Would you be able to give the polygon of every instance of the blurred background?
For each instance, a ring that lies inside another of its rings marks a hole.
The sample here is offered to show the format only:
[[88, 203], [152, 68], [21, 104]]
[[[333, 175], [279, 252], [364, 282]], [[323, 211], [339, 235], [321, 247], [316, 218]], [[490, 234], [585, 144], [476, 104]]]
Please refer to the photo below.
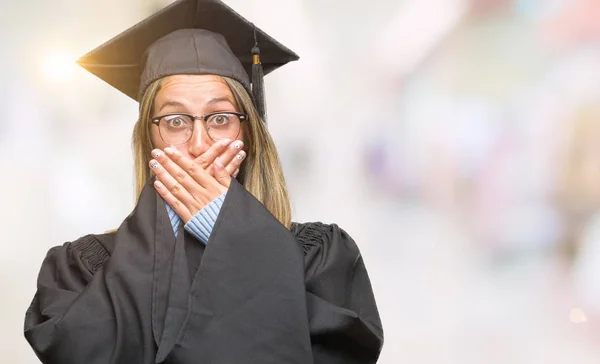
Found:
[[[336, 222], [353, 236], [364, 253], [387, 337], [379, 363], [467, 364], [600, 363], [600, 2], [596, 0], [271, 0], [225, 0], [229, 5], [299, 54], [302, 59], [269, 75], [266, 80], [270, 129], [281, 154], [297, 221]], [[0, 291], [5, 293], [0, 308], [2, 362], [25, 364], [39, 363], [22, 335], [23, 316], [33, 296], [38, 269], [48, 249], [88, 233], [100, 233], [118, 226], [134, 206], [133, 167], [129, 140], [137, 114], [137, 104], [77, 66], [72, 61], [166, 5], [169, 0], [19, 0], [0, 0], [0, 81], [1, 230]]]

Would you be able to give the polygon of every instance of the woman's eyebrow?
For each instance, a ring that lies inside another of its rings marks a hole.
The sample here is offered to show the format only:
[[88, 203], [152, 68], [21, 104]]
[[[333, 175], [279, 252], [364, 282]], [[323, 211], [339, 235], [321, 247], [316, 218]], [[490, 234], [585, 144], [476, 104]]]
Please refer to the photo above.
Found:
[[[229, 97], [225, 96], [221, 97], [213, 98], [206, 103], [206, 106], [211, 106], [224, 102], [230, 103], [231, 105], [235, 107], [236, 105], [234, 101]], [[173, 100], [166, 100], [161, 106], [159, 110], [160, 113], [164, 108], [171, 106], [170, 107], [180, 108], [184, 109], [186, 108], [184, 104], [180, 102]]]
[[185, 108], [185, 106], [181, 103], [177, 101], [171, 100], [167, 100], [167, 101], [163, 103], [159, 110], [159, 112], [163, 110], [164, 108], [169, 106], [179, 108]]
[[226, 96], [222, 96], [224, 97], [220, 97], [214, 98], [208, 101], [206, 105], [208, 106], [212, 106], [212, 105], [224, 102], [227, 102], [234, 106], [235, 106], [235, 102], [230, 98]]

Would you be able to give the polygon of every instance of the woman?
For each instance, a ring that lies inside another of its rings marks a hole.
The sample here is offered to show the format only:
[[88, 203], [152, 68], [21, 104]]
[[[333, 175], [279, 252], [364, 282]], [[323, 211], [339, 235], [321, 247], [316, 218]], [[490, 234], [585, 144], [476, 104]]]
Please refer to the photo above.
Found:
[[[383, 332], [369, 281], [359, 250], [351, 238], [336, 225], [291, 223], [290, 207], [277, 154], [262, 117], [261, 75], [298, 57], [217, 0], [180, 0], [83, 57], [81, 64], [140, 103], [140, 115], [133, 134], [138, 198], [135, 209], [114, 233], [86, 236], [50, 250], [40, 269], [37, 292], [25, 318], [25, 336], [43, 363], [375, 363], [382, 347]], [[246, 57], [253, 45], [261, 47], [262, 66], [255, 46], [254, 57]]]

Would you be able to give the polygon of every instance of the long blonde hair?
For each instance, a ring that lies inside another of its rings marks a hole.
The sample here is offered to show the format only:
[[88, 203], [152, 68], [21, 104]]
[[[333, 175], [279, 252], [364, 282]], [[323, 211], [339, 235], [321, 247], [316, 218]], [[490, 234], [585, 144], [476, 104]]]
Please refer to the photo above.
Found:
[[[237, 180], [253, 195], [285, 226], [289, 229], [291, 225], [291, 208], [287, 189], [279, 157], [273, 141], [264, 123], [261, 119], [248, 93], [240, 83], [227, 77], [222, 77], [232, 92], [240, 109], [250, 117], [243, 124], [245, 149], [247, 156], [240, 169]], [[134, 128], [132, 142], [134, 157], [136, 194], [138, 199], [145, 185], [152, 175], [149, 166], [151, 157], [150, 153], [153, 148], [151, 136], [151, 120], [155, 96], [161, 88], [162, 78], [151, 84], [145, 92], [139, 106], [139, 117]]]

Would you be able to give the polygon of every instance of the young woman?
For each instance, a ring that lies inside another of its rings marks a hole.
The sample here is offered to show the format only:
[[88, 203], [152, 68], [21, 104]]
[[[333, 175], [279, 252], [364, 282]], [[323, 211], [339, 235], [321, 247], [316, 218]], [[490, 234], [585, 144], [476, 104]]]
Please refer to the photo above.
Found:
[[174, 363], [375, 363], [382, 347], [383, 332], [365, 266], [355, 242], [338, 226], [319, 223], [292, 223], [288, 197], [278, 156], [263, 119], [262, 75], [298, 57], [217, 0], [180, 0], [120, 35], [84, 57], [80, 64], [140, 102], [140, 114], [133, 134], [138, 198], [137, 206], [114, 233], [88, 235], [51, 249], [42, 265], [36, 294], [25, 318], [25, 336], [43, 363]]

